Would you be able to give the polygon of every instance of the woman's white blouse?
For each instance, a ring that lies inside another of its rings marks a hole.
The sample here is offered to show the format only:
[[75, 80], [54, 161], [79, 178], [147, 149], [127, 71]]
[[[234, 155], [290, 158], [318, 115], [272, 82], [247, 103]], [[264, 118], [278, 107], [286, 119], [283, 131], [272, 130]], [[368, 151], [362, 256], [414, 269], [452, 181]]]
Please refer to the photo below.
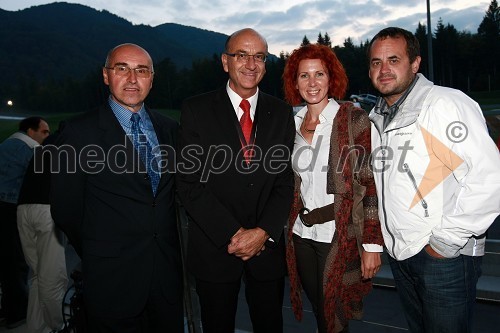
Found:
[[[329, 157], [330, 143], [333, 121], [339, 109], [339, 105], [335, 100], [331, 99], [319, 117], [320, 123], [316, 126], [311, 145], [305, 140], [300, 131], [301, 124], [307, 111], [307, 107], [302, 108], [295, 116], [296, 133], [292, 158], [292, 164], [294, 171], [301, 177], [301, 183], [300, 194], [305, 207], [311, 210], [330, 204], [334, 202], [334, 194], [326, 194], [328, 161]], [[298, 217], [293, 228], [293, 233], [301, 237], [320, 242], [331, 243], [335, 230], [335, 222], [334, 220], [321, 224], [314, 225], [309, 228], [304, 226]]]

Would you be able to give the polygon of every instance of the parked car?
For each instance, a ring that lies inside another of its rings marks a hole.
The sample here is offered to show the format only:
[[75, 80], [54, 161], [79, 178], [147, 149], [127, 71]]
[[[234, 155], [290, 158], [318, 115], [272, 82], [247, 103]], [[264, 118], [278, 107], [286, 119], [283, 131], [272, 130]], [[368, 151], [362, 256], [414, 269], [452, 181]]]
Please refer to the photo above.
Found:
[[358, 102], [371, 105], [374, 106], [378, 98], [377, 96], [370, 94], [360, 94], [358, 95], [354, 94], [350, 96], [350, 99], [354, 102]]

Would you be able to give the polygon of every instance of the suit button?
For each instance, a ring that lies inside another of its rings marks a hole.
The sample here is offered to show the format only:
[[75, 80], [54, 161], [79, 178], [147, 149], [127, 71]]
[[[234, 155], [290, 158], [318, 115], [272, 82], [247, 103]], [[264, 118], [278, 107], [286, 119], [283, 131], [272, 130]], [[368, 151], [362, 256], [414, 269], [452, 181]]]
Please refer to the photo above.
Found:
[[157, 235], [159, 234], [155, 233], [153, 234], [154, 238], [157, 238], [159, 236]]
[[156, 203], [154, 200], [152, 203], [152, 207], [156, 207]]
[[149, 176], [146, 174], [145, 173], [144, 178], [145, 180], [149, 180]]
[[248, 187], [252, 187], [255, 185], [252, 183], [250, 183], [249, 182]]

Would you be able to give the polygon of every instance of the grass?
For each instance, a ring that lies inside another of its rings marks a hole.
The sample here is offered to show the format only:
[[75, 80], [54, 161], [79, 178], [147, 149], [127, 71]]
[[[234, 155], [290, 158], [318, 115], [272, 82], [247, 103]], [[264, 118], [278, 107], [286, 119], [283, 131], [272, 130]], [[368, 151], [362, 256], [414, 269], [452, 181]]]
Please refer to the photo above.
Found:
[[[19, 119], [15, 120], [8, 120], [0, 119], [0, 143], [11, 135], [18, 130]], [[39, 115], [46, 119], [52, 132], [54, 132], [58, 127], [60, 121], [68, 118], [76, 114], [72, 113], [60, 113], [62, 114], [43, 115]], [[30, 115], [22, 115], [25, 116], [32, 116]], [[10, 115], [13, 116], [15, 115]]]
[[[500, 109], [500, 91], [485, 92], [474, 92], [467, 94], [482, 106], [483, 111], [489, 111], [495, 109]], [[0, 119], [0, 143], [7, 138], [13, 133], [17, 131], [19, 120], [8, 120]], [[57, 114], [37, 114], [44, 117], [48, 121], [51, 131], [55, 131], [57, 128], [60, 121], [67, 119], [76, 114], [72, 113], [59, 113]], [[36, 114], [36, 113], [18, 110], [11, 110], [7, 108], [0, 108], [0, 115], [24, 117]], [[180, 110], [164, 109], [157, 109], [155, 110], [178, 121], [180, 120]], [[495, 138], [500, 130], [495, 128], [494, 130]]]

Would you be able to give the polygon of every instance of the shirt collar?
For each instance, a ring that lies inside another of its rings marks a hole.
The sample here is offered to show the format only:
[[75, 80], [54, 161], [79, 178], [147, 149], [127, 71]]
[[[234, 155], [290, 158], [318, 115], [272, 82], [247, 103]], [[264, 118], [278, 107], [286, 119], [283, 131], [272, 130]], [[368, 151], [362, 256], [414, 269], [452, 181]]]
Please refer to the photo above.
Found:
[[414, 80], [398, 100], [392, 106], [388, 106], [386, 101], [381, 97], [375, 107], [377, 113], [383, 115], [384, 119], [383, 123], [384, 129], [387, 127], [396, 116], [399, 113], [400, 107], [404, 102], [414, 87], [418, 80], [418, 76], [415, 76]]
[[[108, 102], [113, 112], [118, 120], [122, 126], [129, 127], [131, 126], [131, 120], [132, 112], [118, 103], [109, 95]], [[146, 114], [144, 102], [141, 107], [137, 113], [138, 113], [140, 117], [140, 121], [144, 123], [147, 117], [147, 112]]]
[[[333, 123], [333, 121], [337, 113], [340, 106], [333, 98], [331, 98], [328, 103], [322, 111], [319, 117], [320, 121], [320, 123], [328, 122], [329, 123]], [[302, 119], [304, 118], [307, 111], [307, 105], [297, 112], [296, 117]]]
[[[237, 113], [240, 104], [243, 98], [233, 91], [229, 85], [229, 79], [226, 85], [226, 90], [233, 106], [234, 109]], [[251, 107], [250, 112], [252, 119], [255, 112], [258, 99], [259, 88], [257, 87], [256, 93], [252, 96], [248, 98], [246, 98], [249, 102]]]
[[417, 74], [414, 79], [410, 85], [398, 100], [393, 105], [389, 107], [386, 102], [384, 98], [379, 98], [377, 102], [375, 107], [375, 111], [380, 114], [391, 114], [391, 120], [395, 116], [399, 109], [399, 108], [403, 103], [414, 87], [419, 78]]

